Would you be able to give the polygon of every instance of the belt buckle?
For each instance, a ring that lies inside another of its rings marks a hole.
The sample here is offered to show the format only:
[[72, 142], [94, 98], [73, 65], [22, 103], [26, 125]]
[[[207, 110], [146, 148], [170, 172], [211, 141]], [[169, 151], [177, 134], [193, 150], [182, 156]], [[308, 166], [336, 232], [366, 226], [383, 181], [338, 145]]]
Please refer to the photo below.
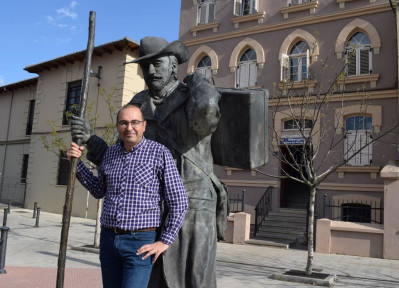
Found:
[[129, 231], [126, 231], [120, 228], [114, 227], [113, 226], [112, 231], [116, 234], [125, 234]]

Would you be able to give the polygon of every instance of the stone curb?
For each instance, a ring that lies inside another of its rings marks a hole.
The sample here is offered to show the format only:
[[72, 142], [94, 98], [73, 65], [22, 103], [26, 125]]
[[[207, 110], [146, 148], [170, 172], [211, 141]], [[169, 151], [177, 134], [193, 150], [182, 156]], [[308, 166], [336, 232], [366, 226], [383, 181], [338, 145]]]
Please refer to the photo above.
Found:
[[308, 277], [304, 277], [291, 275], [277, 274], [272, 274], [271, 279], [283, 281], [293, 282], [305, 284], [309, 284], [315, 286], [315, 285], [320, 286], [324, 286], [329, 287], [333, 286], [338, 276], [334, 275], [330, 275], [328, 276], [324, 279], [319, 279]]

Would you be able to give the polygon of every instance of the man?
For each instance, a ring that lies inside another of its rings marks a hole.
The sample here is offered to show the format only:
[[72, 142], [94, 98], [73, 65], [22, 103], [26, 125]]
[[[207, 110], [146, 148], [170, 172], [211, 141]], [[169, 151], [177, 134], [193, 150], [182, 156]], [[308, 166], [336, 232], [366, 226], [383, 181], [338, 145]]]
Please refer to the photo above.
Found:
[[[182, 227], [174, 243], [155, 265], [151, 278], [149, 287], [191, 288], [202, 287], [211, 288], [216, 286], [216, 249], [217, 239], [224, 239], [227, 219], [227, 209], [226, 192], [222, 184], [213, 173], [213, 162], [210, 143], [212, 134], [216, 129], [220, 116], [218, 104], [220, 95], [207, 78], [198, 73], [186, 77], [185, 81], [187, 86], [177, 81], [177, 67], [188, 60], [188, 51], [184, 44], [178, 41], [169, 43], [164, 39], [156, 37], [145, 37], [140, 41], [139, 57], [131, 62], [140, 64], [148, 89], [141, 92], [134, 96], [130, 103], [140, 108], [147, 122], [145, 137], [163, 144], [171, 151], [178, 170], [183, 180], [189, 200], [189, 207]], [[74, 118], [71, 132], [74, 138], [80, 138], [87, 143], [88, 151], [88, 159], [96, 164], [101, 163], [102, 154], [107, 148], [103, 140], [92, 134], [88, 123], [78, 118]]]
[[[87, 188], [96, 199], [104, 197], [104, 207], [101, 219], [100, 258], [103, 282], [104, 287], [147, 288], [152, 268], [152, 263], [156, 261], [160, 254], [167, 250], [174, 240], [182, 225], [188, 202], [182, 181], [178, 172], [171, 154], [165, 146], [147, 139], [143, 135], [146, 127], [146, 123], [139, 108], [132, 105], [126, 105], [117, 114], [117, 129], [121, 142], [107, 149], [102, 162], [98, 170], [98, 177], [94, 176], [81, 161], [78, 166], [77, 178], [82, 185]], [[159, 240], [155, 242], [156, 232], [162, 221], [160, 202], [164, 200], [169, 212], [167, 221], [160, 236]], [[81, 156], [83, 148], [72, 142], [67, 154], [68, 158]]]

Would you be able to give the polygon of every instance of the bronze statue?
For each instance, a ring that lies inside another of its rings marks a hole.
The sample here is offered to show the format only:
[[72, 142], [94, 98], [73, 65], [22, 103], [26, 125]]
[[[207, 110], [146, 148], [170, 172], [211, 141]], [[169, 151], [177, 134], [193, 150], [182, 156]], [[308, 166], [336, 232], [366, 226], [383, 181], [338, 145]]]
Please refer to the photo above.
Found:
[[[224, 239], [227, 219], [227, 194], [222, 184], [214, 174], [213, 169], [213, 160], [211, 150], [211, 141], [212, 133], [216, 130], [220, 117], [219, 106], [220, 94], [205, 76], [195, 73], [184, 78], [185, 85], [177, 80], [177, 74], [178, 64], [188, 61], [188, 51], [184, 44], [178, 41], [169, 43], [164, 39], [156, 37], [145, 37], [140, 41], [139, 57], [130, 63], [138, 63], [142, 70], [148, 89], [141, 92], [134, 96], [130, 103], [140, 107], [147, 122], [147, 126], [144, 137], [164, 144], [171, 152], [184, 183], [189, 200], [189, 207], [184, 220], [183, 226], [173, 244], [155, 264], [151, 278], [149, 287], [191, 288], [200, 287], [212, 288], [216, 286], [216, 241]], [[103, 140], [92, 134], [89, 124], [82, 119], [74, 118], [72, 122], [72, 138], [80, 138], [87, 143], [88, 154], [87, 158], [98, 166], [107, 147]]]

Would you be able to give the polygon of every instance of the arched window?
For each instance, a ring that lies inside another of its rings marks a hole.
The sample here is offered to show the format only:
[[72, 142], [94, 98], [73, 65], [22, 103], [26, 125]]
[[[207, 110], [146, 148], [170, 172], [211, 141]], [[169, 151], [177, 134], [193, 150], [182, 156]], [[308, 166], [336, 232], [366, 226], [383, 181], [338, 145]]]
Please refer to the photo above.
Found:
[[215, 0], [201, 0], [199, 1], [198, 18], [198, 24], [204, 24], [213, 22], [215, 19]]
[[346, 118], [345, 123], [345, 131], [346, 129], [344, 147], [345, 159], [347, 159], [347, 165], [363, 166], [372, 164], [372, 145], [368, 143], [370, 143], [372, 139], [372, 117], [359, 115]]
[[239, 87], [248, 87], [255, 86], [257, 82], [256, 83], [257, 77], [257, 59], [255, 50], [251, 49], [247, 49], [243, 54], [240, 59], [237, 70], [236, 75], [236, 86]]
[[368, 75], [372, 73], [372, 63], [371, 42], [368, 36], [361, 32], [357, 32], [350, 38], [346, 46], [345, 54], [346, 56], [346, 64], [347, 76]]
[[295, 44], [291, 50], [289, 55], [282, 53], [281, 64], [281, 81], [285, 81], [289, 80], [297, 82], [304, 80], [308, 78], [309, 58], [309, 46], [305, 41], [300, 41]]
[[209, 56], [204, 56], [199, 62], [197, 66], [196, 71], [203, 74], [208, 78], [212, 76], [211, 72], [211, 68], [212, 64], [211, 59]]

